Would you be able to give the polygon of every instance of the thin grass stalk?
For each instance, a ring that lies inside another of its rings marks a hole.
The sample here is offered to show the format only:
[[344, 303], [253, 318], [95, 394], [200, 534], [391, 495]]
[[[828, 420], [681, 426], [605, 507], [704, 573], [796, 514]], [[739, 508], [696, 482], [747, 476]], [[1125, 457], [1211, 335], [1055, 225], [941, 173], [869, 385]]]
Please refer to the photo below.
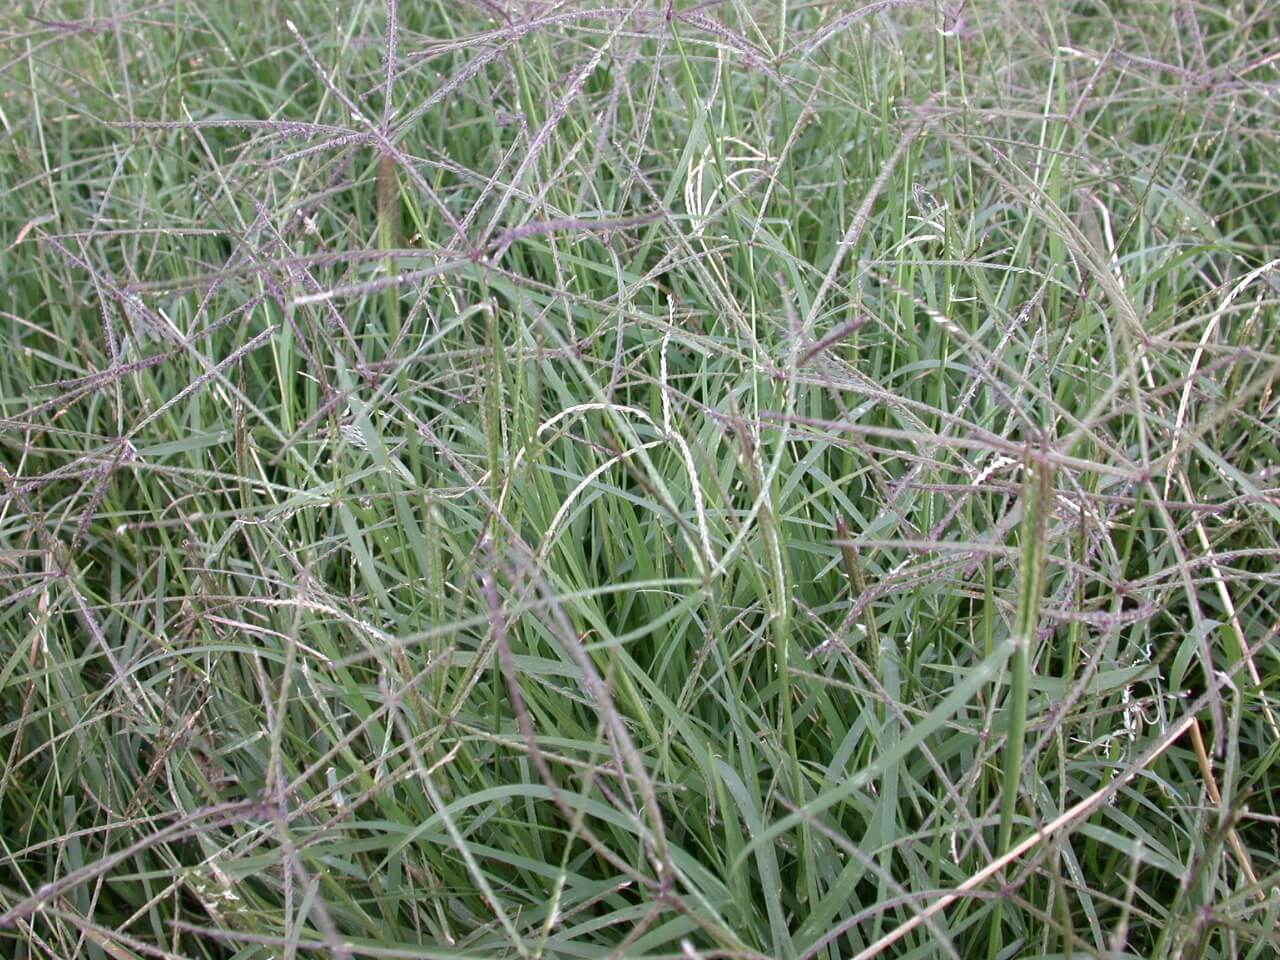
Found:
[[[858, 562], [847, 521], [842, 515], [836, 519], [836, 530], [846, 575], [850, 585], [853, 603], [858, 603], [866, 593], [867, 587], [861, 568]], [[883, 679], [880, 660], [881, 652], [881, 644], [872, 604], [868, 603], [863, 607], [863, 625], [866, 632], [866, 644], [873, 674], [879, 682]], [[990, 655], [990, 648], [985, 652]]]
[[[400, 219], [400, 193], [396, 163], [391, 155], [383, 153], [379, 160], [376, 181], [377, 219], [378, 242], [380, 251], [387, 252], [397, 249]], [[388, 339], [390, 344], [397, 343], [401, 328], [399, 285], [390, 284], [383, 291], [384, 308], [388, 325]], [[390, 279], [397, 276], [396, 258], [385, 256], [382, 264], [384, 276]]]
[[[1043, 595], [1047, 523], [1052, 501], [1052, 469], [1046, 458], [1029, 455], [1025, 464], [1024, 509], [1021, 526], [1022, 549], [1021, 586], [1010, 666], [1011, 686], [1008, 703], [1009, 729], [1004, 761], [1000, 820], [995, 852], [998, 858], [1009, 850], [1022, 773], [1031, 675], [1034, 660], [1032, 654], [1038, 626]], [[1002, 904], [998, 902], [992, 923], [989, 957], [995, 958], [1001, 945]]]

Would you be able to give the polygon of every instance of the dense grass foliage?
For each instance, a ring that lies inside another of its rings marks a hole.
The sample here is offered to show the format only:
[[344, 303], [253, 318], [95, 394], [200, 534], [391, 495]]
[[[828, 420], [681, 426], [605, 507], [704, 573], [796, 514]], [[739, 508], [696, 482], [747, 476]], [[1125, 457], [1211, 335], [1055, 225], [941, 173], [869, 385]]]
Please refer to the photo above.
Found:
[[1280, 906], [1280, 387], [1280, 8], [1265, 2], [1091, 2], [550, 1], [22, 0], [0, 16], [0, 949], [18, 958], [853, 957], [1278, 957]]

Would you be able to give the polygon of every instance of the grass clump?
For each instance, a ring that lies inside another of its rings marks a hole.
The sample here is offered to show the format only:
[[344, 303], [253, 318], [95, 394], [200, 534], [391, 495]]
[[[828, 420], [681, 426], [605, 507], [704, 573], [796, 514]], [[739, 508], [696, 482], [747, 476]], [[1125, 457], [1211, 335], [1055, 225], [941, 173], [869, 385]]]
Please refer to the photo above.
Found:
[[1268, 957], [1278, 955], [1277, 461], [1278, 16], [1266, 3], [768, 3], [151, 3], [26, 2], [0, 16], [0, 577], [0, 937], [13, 957], [785, 957]]

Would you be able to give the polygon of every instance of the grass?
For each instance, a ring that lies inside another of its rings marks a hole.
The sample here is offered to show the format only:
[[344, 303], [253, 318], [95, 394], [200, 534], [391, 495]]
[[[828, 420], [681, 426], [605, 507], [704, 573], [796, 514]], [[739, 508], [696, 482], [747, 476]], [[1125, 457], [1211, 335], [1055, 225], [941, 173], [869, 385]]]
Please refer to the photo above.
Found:
[[1280, 956], [1280, 612], [1278, 487], [1280, 12], [1267, 3], [1143, 2], [619, 3], [24, 0], [0, 17], [0, 576], [0, 952], [17, 958], [640, 957], [1262, 958]]

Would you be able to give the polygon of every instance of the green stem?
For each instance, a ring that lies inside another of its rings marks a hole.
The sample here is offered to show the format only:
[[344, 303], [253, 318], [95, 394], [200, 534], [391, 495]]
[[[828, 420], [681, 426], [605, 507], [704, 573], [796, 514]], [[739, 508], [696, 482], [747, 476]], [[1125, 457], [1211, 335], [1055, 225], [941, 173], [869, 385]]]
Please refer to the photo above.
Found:
[[[995, 855], [1000, 857], [1010, 848], [1014, 816], [1020, 787], [1031, 675], [1033, 664], [1032, 650], [1039, 622], [1044, 580], [1045, 541], [1052, 494], [1052, 473], [1046, 458], [1034, 459], [1029, 456], [1026, 466], [1026, 480], [1023, 499], [1024, 511], [1021, 528], [1022, 550], [1021, 586], [1011, 665], [1011, 687], [1009, 699], [1009, 729], [1004, 761], [1000, 823]], [[1001, 936], [1002, 903], [998, 902], [992, 924], [989, 957], [994, 958], [999, 951]]]
[[[378, 242], [380, 250], [385, 252], [397, 249], [401, 215], [398, 176], [394, 159], [387, 153], [380, 157], [376, 181]], [[390, 345], [395, 343], [400, 331], [400, 292], [394, 285], [386, 288], [383, 295]], [[383, 269], [386, 277], [395, 277], [397, 270], [396, 260], [389, 256], [383, 259]]]

